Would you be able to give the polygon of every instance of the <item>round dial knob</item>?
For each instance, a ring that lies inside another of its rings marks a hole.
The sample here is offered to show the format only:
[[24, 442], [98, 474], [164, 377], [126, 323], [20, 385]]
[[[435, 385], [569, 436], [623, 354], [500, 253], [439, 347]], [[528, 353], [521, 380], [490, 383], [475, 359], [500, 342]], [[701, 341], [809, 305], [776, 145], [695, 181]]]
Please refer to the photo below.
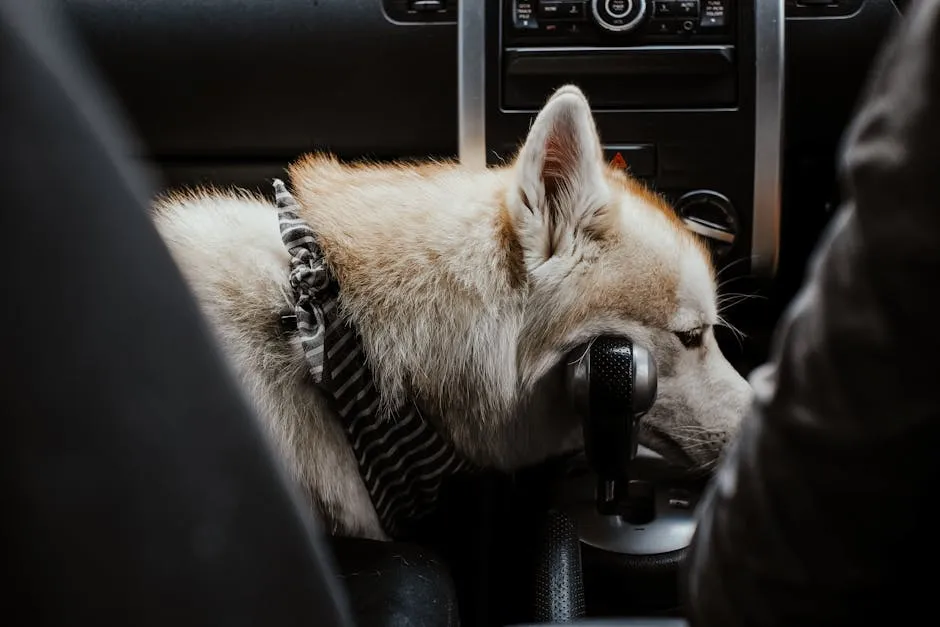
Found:
[[710, 190], [696, 190], [683, 195], [676, 203], [676, 210], [685, 227], [706, 239], [717, 256], [721, 257], [728, 253], [735, 243], [739, 229], [739, 221], [738, 216], [731, 202], [726, 196]]
[[647, 6], [646, 0], [591, 0], [592, 10], [595, 19], [600, 26], [608, 31], [619, 32], [626, 32], [634, 29], [645, 17]]

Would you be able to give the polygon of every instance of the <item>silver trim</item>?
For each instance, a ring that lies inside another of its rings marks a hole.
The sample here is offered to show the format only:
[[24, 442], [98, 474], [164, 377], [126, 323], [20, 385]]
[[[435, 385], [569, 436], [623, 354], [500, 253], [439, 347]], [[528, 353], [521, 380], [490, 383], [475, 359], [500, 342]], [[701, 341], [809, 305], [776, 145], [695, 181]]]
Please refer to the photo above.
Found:
[[486, 32], [485, 15], [487, 2], [483, 0], [458, 0], [458, 154], [460, 163], [471, 168], [486, 169], [485, 109], [485, 72]]
[[735, 240], [735, 234], [722, 229], [710, 226], [692, 218], [685, 217], [681, 219], [687, 229], [703, 237], [729, 244], [733, 244]]
[[[606, 4], [609, 0], [592, 0], [591, 4], [592, 12], [596, 22], [603, 28], [609, 31], [616, 32], [621, 32], [628, 31], [634, 28], [640, 21], [646, 17], [647, 7], [646, 0], [637, 0], [640, 8], [637, 16], [631, 21], [625, 24], [618, 26], [609, 23], [602, 19], [600, 15], [599, 4], [601, 1], [605, 1], [605, 10]], [[628, 0], [631, 5], [627, 12], [633, 9], [633, 4], [634, 0]]]
[[590, 471], [568, 479], [560, 484], [557, 495], [557, 506], [574, 520], [581, 542], [607, 552], [629, 555], [660, 555], [683, 549], [690, 545], [697, 523], [695, 512], [702, 495], [701, 486], [682, 478], [680, 471], [675, 471], [658, 455], [642, 447], [630, 467], [630, 477], [647, 481], [653, 484], [655, 516], [653, 520], [642, 524], [633, 524], [615, 515], [603, 515], [598, 512], [596, 495], [597, 475]]
[[785, 17], [784, 0], [755, 0], [755, 23], [756, 73], [754, 187], [751, 252], [752, 272], [759, 277], [770, 278], [776, 274], [779, 261], [782, 173], [784, 83]]
[[680, 550], [689, 546], [696, 528], [694, 510], [698, 502], [698, 497], [686, 507], [677, 507], [671, 504], [667, 489], [657, 486], [654, 500], [655, 518], [651, 521], [640, 524], [634, 524], [624, 520], [618, 516], [602, 516], [594, 510], [584, 506], [568, 513], [575, 522], [582, 542], [598, 549], [618, 554], [633, 555], [659, 555]]
[[679, 51], [688, 50], [717, 50], [735, 52], [735, 46], [727, 44], [681, 45], [663, 45], [618, 46], [531, 46], [511, 47], [504, 49], [508, 52], [592, 52], [603, 51], [607, 52], [630, 51], [646, 51], [669, 50]]
[[[658, 392], [658, 371], [655, 359], [646, 347], [633, 343], [634, 386], [632, 399], [634, 414], [644, 414], [649, 411], [655, 402]], [[638, 424], [639, 420], [634, 420], [634, 425]]]

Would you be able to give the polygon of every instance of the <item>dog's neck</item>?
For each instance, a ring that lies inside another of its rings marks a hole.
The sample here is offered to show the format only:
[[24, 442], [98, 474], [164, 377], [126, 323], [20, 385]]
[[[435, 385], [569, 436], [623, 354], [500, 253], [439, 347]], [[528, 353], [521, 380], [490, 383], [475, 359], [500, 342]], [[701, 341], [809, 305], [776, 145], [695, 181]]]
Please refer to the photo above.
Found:
[[475, 462], [508, 466], [514, 463], [507, 458], [505, 430], [519, 431], [514, 420], [520, 397], [517, 352], [523, 322], [526, 284], [522, 255], [504, 203], [507, 174], [499, 169], [470, 174], [448, 165], [390, 172], [364, 167], [351, 174], [328, 159], [311, 159], [293, 167], [290, 174], [302, 217], [312, 225], [326, 257], [340, 285], [342, 307], [359, 331], [383, 398], [391, 407], [412, 398], [440, 417], [456, 444]]

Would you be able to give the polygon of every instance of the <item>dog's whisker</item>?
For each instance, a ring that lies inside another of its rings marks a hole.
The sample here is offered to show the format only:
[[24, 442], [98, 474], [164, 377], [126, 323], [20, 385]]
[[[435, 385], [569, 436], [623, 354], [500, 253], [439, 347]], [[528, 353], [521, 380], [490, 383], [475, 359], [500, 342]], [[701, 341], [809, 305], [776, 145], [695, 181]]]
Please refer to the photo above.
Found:
[[717, 300], [719, 307], [724, 306], [731, 306], [727, 303], [736, 304], [743, 301], [754, 299], [767, 300], [766, 296], [758, 294], [732, 293], [726, 293], [719, 296]]
[[725, 265], [716, 272], [716, 278], [720, 278], [722, 274], [739, 264], [745, 261], [750, 261], [745, 257], [741, 257]]
[[692, 470], [695, 472], [699, 472], [703, 473], [712, 471], [717, 467], [718, 463], [718, 459], [713, 459], [699, 464]]
[[675, 425], [671, 426], [671, 430], [680, 433], [718, 433], [722, 430], [717, 428], [703, 425], [698, 425], [690, 424], [688, 425]]
[[740, 349], [744, 348], [743, 344], [746, 334], [729, 322], [719, 314], [718, 319], [718, 325], [729, 330], [734, 338]]
[[713, 449], [720, 443], [716, 440], [703, 441], [687, 442], [683, 441], [683, 448], [688, 452], [695, 452], [697, 451]]
[[719, 318], [719, 326], [728, 330], [739, 344], [739, 348], [743, 348], [743, 341], [747, 338], [747, 334], [722, 318]]
[[716, 289], [719, 293], [735, 282], [743, 280], [750, 277], [744, 276], [736, 276], [724, 280], [717, 285]]
[[717, 299], [719, 303], [726, 303], [730, 301], [738, 302], [738, 301], [755, 299], [760, 300], [767, 300], [767, 296], [756, 294], [724, 294]]
[[701, 427], [700, 428], [688, 427], [682, 427], [676, 426], [671, 429], [678, 435], [684, 436], [689, 435], [693, 435], [714, 436], [722, 433], [722, 429]]
[[710, 444], [715, 442], [717, 438], [721, 437], [720, 433], [704, 434], [705, 433], [697, 435], [676, 435], [675, 437], [680, 440], [692, 444]]

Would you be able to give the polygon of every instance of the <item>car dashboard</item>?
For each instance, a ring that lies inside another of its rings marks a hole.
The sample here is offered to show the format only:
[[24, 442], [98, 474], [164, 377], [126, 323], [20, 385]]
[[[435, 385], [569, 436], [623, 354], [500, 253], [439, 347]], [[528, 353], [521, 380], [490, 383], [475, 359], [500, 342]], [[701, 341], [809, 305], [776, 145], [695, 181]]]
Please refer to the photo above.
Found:
[[688, 227], [711, 242], [718, 266], [744, 281], [735, 290], [765, 290], [769, 305], [742, 309], [736, 319], [758, 346], [742, 368], [762, 360], [769, 327], [802, 278], [807, 258], [838, 197], [835, 151], [875, 53], [902, 4], [886, 0], [575, 0], [484, 0], [460, 3], [455, 0], [279, 0], [261, 3], [238, 0], [66, 0], [82, 38], [142, 142], [139, 157], [154, 172], [158, 186], [210, 184], [257, 188], [303, 152], [325, 149], [346, 160], [457, 158], [471, 164], [503, 162], [511, 156], [551, 88], [567, 81], [580, 85], [592, 103], [607, 156], [673, 202]]

